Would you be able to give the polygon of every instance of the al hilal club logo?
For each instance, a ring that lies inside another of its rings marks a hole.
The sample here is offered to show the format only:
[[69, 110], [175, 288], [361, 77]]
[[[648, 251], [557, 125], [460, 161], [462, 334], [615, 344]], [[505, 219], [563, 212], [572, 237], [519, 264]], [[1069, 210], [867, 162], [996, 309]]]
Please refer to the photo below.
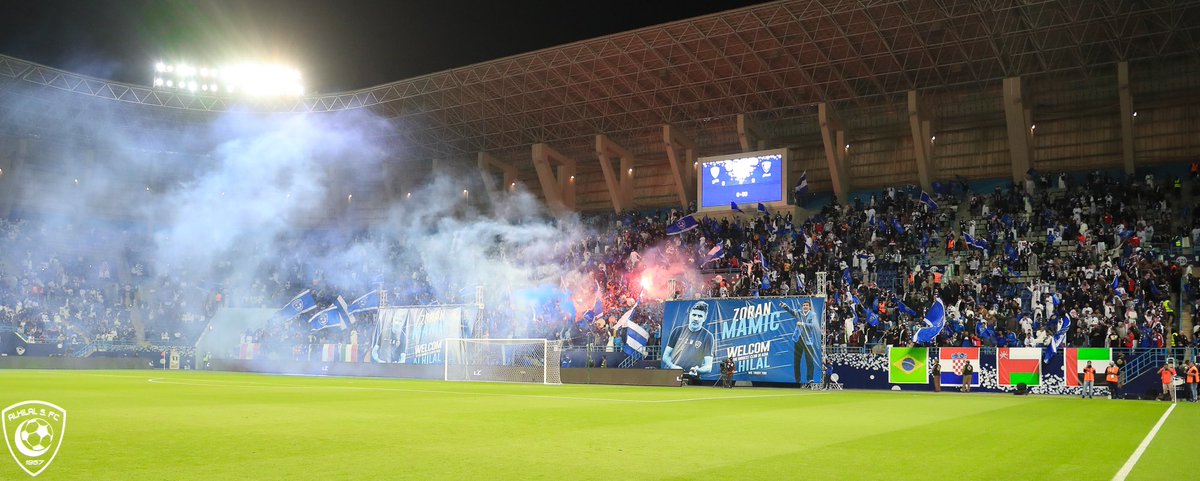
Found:
[[37, 476], [49, 466], [58, 452], [65, 435], [66, 419], [66, 411], [60, 407], [43, 401], [26, 401], [6, 407], [1, 413], [4, 438], [14, 459], [22, 470], [32, 476]]

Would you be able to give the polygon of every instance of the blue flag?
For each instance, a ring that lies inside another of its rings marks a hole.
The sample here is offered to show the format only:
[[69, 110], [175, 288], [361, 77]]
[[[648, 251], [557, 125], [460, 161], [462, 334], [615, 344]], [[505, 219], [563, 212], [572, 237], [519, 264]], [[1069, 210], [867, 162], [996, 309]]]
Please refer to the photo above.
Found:
[[637, 323], [631, 322], [627, 325], [626, 336], [626, 341], [623, 349], [626, 354], [638, 358], [644, 357], [646, 353], [646, 347], [649, 337], [649, 333]]
[[893, 220], [893, 224], [895, 229], [897, 233], [901, 234], [905, 233], [905, 230], [902, 224], [899, 220], [899, 219], [894, 217]]
[[757, 209], [760, 213], [765, 214], [769, 213], [768, 212], [767, 207], [761, 202], [757, 204]]
[[848, 288], [852, 284], [852, 276], [848, 267], [843, 270], [843, 280]]
[[967, 233], [963, 233], [964, 240], [967, 244], [969, 246], [983, 250], [987, 250], [989, 246], [987, 242], [981, 239], [974, 238]]
[[768, 269], [769, 265], [763, 255], [761, 250], [760, 249], [757, 253], [756, 257], [756, 261], [760, 263], [762, 265], [764, 269]]
[[374, 290], [356, 299], [349, 305], [348, 312], [353, 313], [370, 310], [379, 309], [381, 305], [381, 292], [378, 290]]
[[736, 202], [731, 202], [731, 208], [734, 212], [743, 213], [745, 213], [738, 206]]
[[314, 296], [310, 290], [305, 290], [288, 302], [289, 303], [277, 312], [276, 317], [283, 320], [290, 320], [304, 313], [316, 308], [317, 304]]
[[1064, 342], [1068, 331], [1071, 325], [1071, 321], [1068, 315], [1064, 314], [1061, 319], [1058, 330], [1055, 333], [1051, 339], [1044, 352], [1043, 362], [1048, 362], [1057, 352]]
[[332, 327], [339, 327], [344, 330], [348, 328], [351, 323], [351, 318], [348, 312], [346, 312], [344, 301], [335, 304], [326, 309], [319, 312], [310, 318], [308, 322], [312, 331], [316, 331]]
[[724, 257], [724, 250], [723, 245], [719, 241], [718, 244], [708, 251], [705, 261], [701, 265], [702, 267], [707, 264], [715, 261]]
[[926, 205], [930, 211], [934, 211], [938, 210], [938, 205], [928, 193], [922, 191], [920, 199], [920, 202]]
[[699, 224], [692, 215], [687, 215], [667, 227], [666, 232], [667, 235], [678, 235], [696, 228]]
[[632, 319], [633, 312], [637, 307], [637, 302], [622, 317], [618, 323], [618, 327], [626, 327], [626, 332], [625, 341], [623, 349], [627, 355], [640, 359], [646, 355], [646, 347], [648, 343], [649, 333]]
[[945, 310], [942, 300], [939, 297], [929, 309], [924, 317], [925, 323], [925, 327], [920, 328], [914, 335], [913, 339], [914, 343], [927, 344], [935, 340], [943, 329], [946, 321]]
[[803, 196], [808, 194], [809, 188], [807, 177], [807, 172], [806, 170], [801, 173], [798, 184], [795, 190], [798, 196]]
[[915, 317], [918, 315], [916, 311], [913, 310], [904, 304], [903, 301], [896, 297], [897, 308], [900, 313], [910, 316]]
[[871, 326], [877, 326], [880, 321], [879, 315], [875, 313], [872, 309], [868, 308], [866, 310], [867, 323]]

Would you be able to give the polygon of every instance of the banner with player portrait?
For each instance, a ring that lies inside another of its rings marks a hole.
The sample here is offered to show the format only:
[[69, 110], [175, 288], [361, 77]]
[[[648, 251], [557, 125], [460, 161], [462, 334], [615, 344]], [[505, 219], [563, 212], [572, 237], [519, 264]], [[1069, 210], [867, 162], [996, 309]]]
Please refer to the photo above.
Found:
[[716, 380], [720, 375], [720, 363], [729, 356], [736, 366], [734, 380], [804, 384], [822, 381], [825, 298], [818, 297], [791, 297], [766, 299], [714, 299], [669, 301], [665, 304], [662, 332], [662, 369], [694, 370], [702, 380]]
[[379, 309], [377, 317], [377, 324], [373, 338], [370, 343], [370, 353], [365, 360], [369, 362], [415, 364], [441, 364], [443, 360], [443, 341], [448, 338], [457, 338], [465, 336], [463, 322], [467, 318], [466, 308], [459, 306], [435, 306], [433, 307], [402, 307]]

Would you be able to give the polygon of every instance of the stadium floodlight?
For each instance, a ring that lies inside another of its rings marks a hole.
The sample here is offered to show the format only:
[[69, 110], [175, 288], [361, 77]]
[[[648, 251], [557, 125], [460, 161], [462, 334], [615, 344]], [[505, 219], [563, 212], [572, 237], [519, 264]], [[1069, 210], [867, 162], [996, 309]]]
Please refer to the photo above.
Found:
[[153, 86], [188, 92], [222, 93], [228, 95], [240, 95], [258, 97], [301, 96], [305, 92], [300, 71], [294, 68], [278, 64], [246, 62], [217, 67], [206, 66], [185, 62], [171, 63], [160, 61], [154, 64]]

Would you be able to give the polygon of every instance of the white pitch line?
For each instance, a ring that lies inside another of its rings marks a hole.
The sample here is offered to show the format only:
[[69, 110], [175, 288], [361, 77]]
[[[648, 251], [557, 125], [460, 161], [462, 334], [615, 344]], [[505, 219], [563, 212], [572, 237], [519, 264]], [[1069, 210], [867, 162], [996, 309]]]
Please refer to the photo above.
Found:
[[637, 403], [643, 404], [672, 403], [717, 400], [732, 400], [758, 398], [789, 397], [799, 397], [817, 395], [826, 393], [765, 394], [723, 397], [719, 396], [660, 400], [643, 400], [612, 398], [602, 398], [502, 393], [453, 391], [397, 388], [346, 386], [279, 385], [248, 382], [226, 381], [215, 380], [207, 382], [197, 380], [187, 381], [181, 381], [165, 378], [149, 378], [148, 382], [157, 384], [198, 386], [209, 387], [238, 387], [274, 388], [333, 389], [371, 391], [424, 393], [429, 394], [445, 394], [467, 396], [489, 396], [590, 401]]
[[1116, 474], [1112, 481], [1124, 481], [1145, 451], [1177, 404], [1173, 403], [1160, 418], [1130, 457]]

